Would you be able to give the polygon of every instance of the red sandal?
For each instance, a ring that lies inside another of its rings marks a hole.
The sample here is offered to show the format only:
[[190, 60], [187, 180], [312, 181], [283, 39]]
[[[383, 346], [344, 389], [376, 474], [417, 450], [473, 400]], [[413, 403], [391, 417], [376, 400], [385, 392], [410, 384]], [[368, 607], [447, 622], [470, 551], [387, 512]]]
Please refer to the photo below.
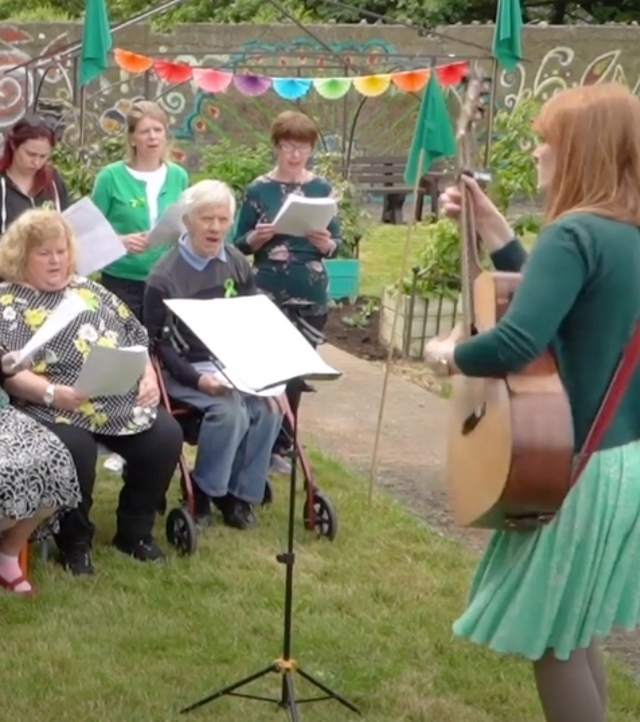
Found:
[[[0, 588], [5, 589], [21, 596], [30, 597], [34, 595], [35, 591], [34, 589], [24, 575], [22, 575], [10, 582], [8, 581], [0, 575]], [[30, 584], [30, 589], [25, 591], [17, 591], [17, 587], [22, 583]]]

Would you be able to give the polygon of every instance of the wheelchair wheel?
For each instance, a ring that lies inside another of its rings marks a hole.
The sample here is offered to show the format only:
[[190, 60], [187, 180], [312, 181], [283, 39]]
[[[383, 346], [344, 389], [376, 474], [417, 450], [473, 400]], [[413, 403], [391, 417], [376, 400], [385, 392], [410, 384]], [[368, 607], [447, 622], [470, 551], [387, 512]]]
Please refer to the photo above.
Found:
[[303, 506], [304, 523], [306, 528], [315, 530], [319, 536], [332, 540], [336, 537], [338, 529], [337, 515], [332, 504], [326, 496], [321, 492], [317, 490], [313, 490], [313, 506], [315, 519], [311, 519], [307, 517], [307, 503]]
[[167, 539], [170, 544], [175, 547], [180, 554], [187, 556], [193, 555], [197, 547], [197, 531], [195, 523], [187, 509], [183, 507], [179, 507], [171, 510], [167, 517], [165, 530]]
[[270, 481], [267, 480], [265, 487], [263, 499], [260, 505], [264, 506], [272, 504], [273, 500], [273, 489], [271, 485]]

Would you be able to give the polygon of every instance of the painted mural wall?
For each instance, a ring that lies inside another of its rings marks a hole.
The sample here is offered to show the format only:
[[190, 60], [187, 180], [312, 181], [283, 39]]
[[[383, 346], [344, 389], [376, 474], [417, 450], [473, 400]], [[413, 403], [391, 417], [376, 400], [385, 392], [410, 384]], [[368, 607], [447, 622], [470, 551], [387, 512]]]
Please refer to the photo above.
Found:
[[[328, 26], [310, 28], [313, 38], [291, 25], [249, 26], [183, 25], [169, 35], [154, 34], [148, 26], [133, 27], [116, 34], [115, 46], [157, 59], [258, 76], [333, 79], [360, 77], [476, 59], [489, 71], [492, 27], [480, 26], [444, 28], [438, 37], [423, 37], [404, 27]], [[249, 144], [264, 136], [275, 113], [294, 106], [312, 115], [321, 127], [326, 147], [339, 150], [351, 139], [356, 148], [371, 153], [406, 153], [420, 97], [388, 83], [383, 93], [365, 95], [353, 88], [340, 97], [329, 99], [318, 92], [309, 92], [297, 101], [286, 100], [271, 89], [260, 95], [242, 93], [235, 86], [214, 94], [202, 91], [194, 82], [169, 82], [152, 70], [135, 75], [115, 65], [109, 72], [86, 88], [84, 106], [88, 138], [120, 130], [130, 102], [139, 97], [156, 98], [170, 115], [174, 134], [188, 161], [201, 143], [210, 143], [225, 137]], [[500, 73], [497, 91], [497, 105], [510, 108], [529, 97], [544, 99], [567, 87], [611, 81], [623, 82], [640, 94], [640, 29], [612, 26], [583, 28], [525, 28], [524, 41], [525, 60], [511, 73]], [[80, 28], [77, 24], [0, 24], [0, 132], [11, 125], [37, 98], [56, 101], [64, 107], [70, 133], [77, 133], [80, 102], [74, 80], [76, 72], [74, 61], [64, 57], [38, 64], [38, 59], [63, 50], [79, 38]], [[449, 93], [453, 113], [459, 97], [454, 86]]]

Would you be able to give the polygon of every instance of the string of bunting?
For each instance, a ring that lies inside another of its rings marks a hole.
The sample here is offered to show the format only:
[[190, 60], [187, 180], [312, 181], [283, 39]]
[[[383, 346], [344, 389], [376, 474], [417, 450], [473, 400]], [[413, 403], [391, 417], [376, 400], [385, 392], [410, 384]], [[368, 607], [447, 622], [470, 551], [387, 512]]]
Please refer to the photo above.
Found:
[[[158, 59], [118, 48], [113, 51], [114, 59], [119, 68], [132, 75], [144, 73], [152, 69], [161, 80], [171, 84], [179, 84], [192, 81], [202, 91], [216, 94], [226, 92], [231, 86], [245, 96], [259, 96], [271, 89], [284, 100], [298, 100], [305, 96], [312, 88], [322, 97], [329, 100], [341, 99], [352, 87], [364, 97], [378, 97], [391, 88], [396, 88], [404, 92], [418, 92], [428, 83], [431, 68], [414, 69], [388, 73], [349, 77], [319, 77], [315, 78], [273, 77], [248, 73], [237, 74], [217, 69], [201, 67]], [[440, 65], [434, 68], [441, 86], [455, 86], [461, 82], [468, 70], [468, 61]]]

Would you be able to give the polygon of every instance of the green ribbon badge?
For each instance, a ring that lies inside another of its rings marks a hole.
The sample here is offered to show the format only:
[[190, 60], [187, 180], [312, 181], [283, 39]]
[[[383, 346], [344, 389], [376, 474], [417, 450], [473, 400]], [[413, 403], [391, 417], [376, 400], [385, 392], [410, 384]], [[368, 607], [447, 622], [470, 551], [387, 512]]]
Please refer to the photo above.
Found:
[[223, 286], [225, 290], [224, 298], [230, 298], [234, 297], [238, 295], [233, 279], [230, 278], [225, 280]]

